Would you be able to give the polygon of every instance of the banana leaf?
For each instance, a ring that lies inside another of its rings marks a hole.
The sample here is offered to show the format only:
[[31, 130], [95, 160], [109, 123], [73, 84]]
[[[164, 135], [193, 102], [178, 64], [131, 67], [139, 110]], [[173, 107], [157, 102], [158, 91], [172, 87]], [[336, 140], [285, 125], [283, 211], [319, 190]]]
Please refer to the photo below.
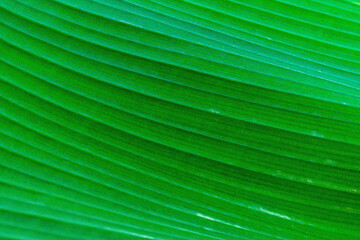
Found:
[[360, 3], [347, 0], [22, 0], [0, 0], [0, 239], [145, 239], [306, 240], [360, 240]]

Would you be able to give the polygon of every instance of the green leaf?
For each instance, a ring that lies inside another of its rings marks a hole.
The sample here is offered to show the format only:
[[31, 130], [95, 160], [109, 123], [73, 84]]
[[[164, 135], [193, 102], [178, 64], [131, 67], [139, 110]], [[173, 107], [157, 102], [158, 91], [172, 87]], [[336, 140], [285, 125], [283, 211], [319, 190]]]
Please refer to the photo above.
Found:
[[360, 3], [344, 0], [254, 0], [173, 0], [0, 0], [0, 239], [244, 239], [323, 240], [360, 239]]

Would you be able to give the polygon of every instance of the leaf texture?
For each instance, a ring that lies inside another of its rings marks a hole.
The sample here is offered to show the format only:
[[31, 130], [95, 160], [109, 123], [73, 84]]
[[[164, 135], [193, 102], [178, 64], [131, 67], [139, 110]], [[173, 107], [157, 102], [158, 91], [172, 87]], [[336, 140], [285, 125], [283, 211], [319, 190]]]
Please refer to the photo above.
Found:
[[185, 239], [353, 240], [360, 239], [360, 3], [344, 0], [217, 0], [0, 0], [0, 239]]

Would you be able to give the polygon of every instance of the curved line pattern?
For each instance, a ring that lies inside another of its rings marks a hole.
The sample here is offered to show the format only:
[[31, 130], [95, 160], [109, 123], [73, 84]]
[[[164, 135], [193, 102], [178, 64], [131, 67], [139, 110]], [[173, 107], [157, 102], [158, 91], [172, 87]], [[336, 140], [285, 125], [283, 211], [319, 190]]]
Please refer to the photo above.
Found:
[[269, 0], [244, 1], [240, 0], [211, 1], [207, 0], [0, 0], [0, 239], [257, 239], [310, 240], [360, 239], [360, 24], [359, 4], [343, 0]]

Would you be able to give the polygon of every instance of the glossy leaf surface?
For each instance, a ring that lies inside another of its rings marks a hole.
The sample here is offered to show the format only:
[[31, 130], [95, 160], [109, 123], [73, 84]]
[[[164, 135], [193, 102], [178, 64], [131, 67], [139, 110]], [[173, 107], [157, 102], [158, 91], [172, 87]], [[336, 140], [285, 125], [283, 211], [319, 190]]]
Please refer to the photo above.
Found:
[[360, 238], [360, 3], [343, 0], [173, 0], [0, 0], [0, 239], [212, 239], [355, 240]]

